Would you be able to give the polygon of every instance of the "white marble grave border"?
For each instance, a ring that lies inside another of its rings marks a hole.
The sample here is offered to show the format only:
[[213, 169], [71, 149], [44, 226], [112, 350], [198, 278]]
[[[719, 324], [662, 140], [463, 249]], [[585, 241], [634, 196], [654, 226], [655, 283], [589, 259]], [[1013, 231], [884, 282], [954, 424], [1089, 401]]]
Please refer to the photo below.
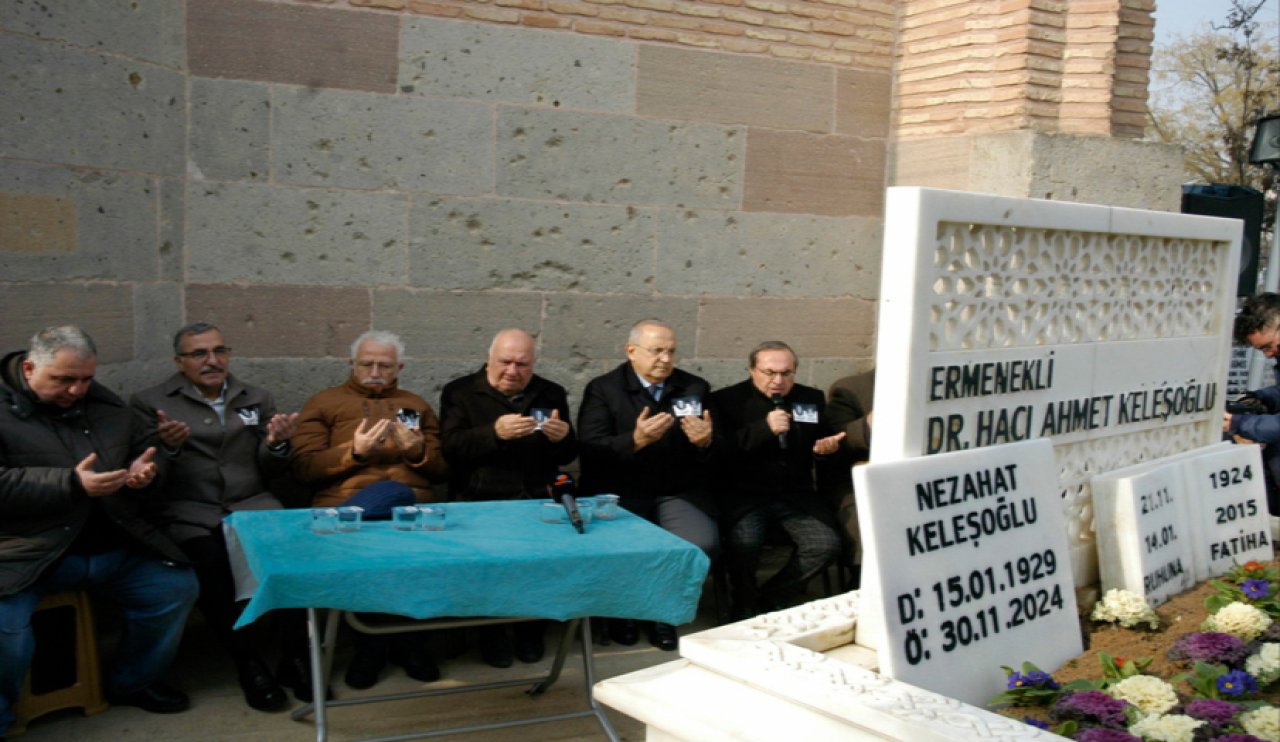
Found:
[[[878, 674], [874, 651], [852, 644], [860, 597], [856, 591], [680, 637], [681, 660], [603, 681], [596, 685], [596, 698], [649, 725], [648, 740], [777, 740], [781, 732], [820, 729], [825, 738], [935, 742], [995, 740], [1057, 740], [1061, 737], [978, 707]], [[696, 697], [689, 698], [688, 688], [698, 688]]]

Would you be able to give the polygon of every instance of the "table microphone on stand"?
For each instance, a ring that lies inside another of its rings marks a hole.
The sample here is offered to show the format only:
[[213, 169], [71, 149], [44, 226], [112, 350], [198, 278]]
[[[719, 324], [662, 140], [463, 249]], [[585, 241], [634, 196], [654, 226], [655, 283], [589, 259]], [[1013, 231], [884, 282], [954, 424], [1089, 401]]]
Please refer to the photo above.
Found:
[[585, 533], [584, 523], [573, 493], [576, 491], [576, 485], [573, 479], [568, 474], [560, 473], [547, 488], [548, 494], [552, 499], [561, 503], [565, 509], [572, 525], [581, 534]]

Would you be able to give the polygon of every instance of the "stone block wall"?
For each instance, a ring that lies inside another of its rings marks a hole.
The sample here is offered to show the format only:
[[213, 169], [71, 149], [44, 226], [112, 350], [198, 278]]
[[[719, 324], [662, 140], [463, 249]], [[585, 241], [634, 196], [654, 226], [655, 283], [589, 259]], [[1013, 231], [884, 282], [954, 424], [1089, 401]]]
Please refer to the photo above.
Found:
[[401, 332], [409, 345], [404, 384], [433, 400], [445, 380], [478, 367], [493, 331], [516, 324], [539, 334], [542, 372], [579, 394], [586, 380], [620, 362], [627, 327], [642, 316], [662, 316], [679, 330], [683, 365], [722, 385], [745, 378], [745, 352], [758, 341], [778, 337], [793, 343], [802, 356], [801, 380], [820, 386], [871, 363], [890, 119], [893, 3], [865, 1], [679, 0], [359, 0], [324, 2], [247, 0], [12, 0], [0, 8], [0, 291], [0, 348], [18, 349], [37, 328], [60, 321], [83, 324], [102, 346], [100, 377], [125, 394], [171, 373], [170, 332], [188, 320], [219, 323], [235, 350], [235, 371], [275, 392], [286, 409], [343, 378], [350, 340], [370, 326]]

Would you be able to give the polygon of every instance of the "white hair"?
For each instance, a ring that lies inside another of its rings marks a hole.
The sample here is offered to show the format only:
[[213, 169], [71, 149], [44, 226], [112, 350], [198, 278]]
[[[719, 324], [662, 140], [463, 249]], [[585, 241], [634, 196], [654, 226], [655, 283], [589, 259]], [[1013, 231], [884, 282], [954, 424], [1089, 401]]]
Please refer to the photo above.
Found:
[[405, 353], [405, 344], [398, 335], [387, 331], [370, 330], [363, 333], [353, 341], [351, 348], [351, 359], [355, 360], [358, 354], [358, 350], [361, 345], [367, 342], [393, 347], [396, 352], [397, 362], [403, 362]]
[[531, 345], [534, 345], [534, 352], [536, 357], [536, 341], [532, 334], [520, 328], [505, 328], [497, 332], [494, 336], [489, 347], [488, 356], [492, 357], [497, 347], [498, 341], [503, 336], [510, 333], [517, 333], [528, 339]]
[[27, 358], [37, 367], [45, 367], [53, 363], [55, 354], [62, 350], [70, 350], [77, 359], [83, 360], [96, 357], [96, 345], [90, 336], [81, 328], [71, 325], [49, 327], [39, 331], [31, 337]]
[[674, 335], [675, 331], [673, 327], [667, 323], [657, 319], [651, 318], [640, 320], [633, 325], [628, 336], [628, 343], [635, 345], [639, 343], [644, 327], [656, 327], [668, 330]]

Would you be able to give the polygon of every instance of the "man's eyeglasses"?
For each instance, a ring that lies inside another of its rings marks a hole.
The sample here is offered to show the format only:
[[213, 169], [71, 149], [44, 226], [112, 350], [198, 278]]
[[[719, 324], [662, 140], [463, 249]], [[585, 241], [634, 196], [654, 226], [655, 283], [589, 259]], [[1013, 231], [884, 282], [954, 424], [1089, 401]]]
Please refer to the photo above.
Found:
[[211, 355], [225, 359], [230, 355], [232, 348], [224, 346], [219, 346], [212, 349], [208, 349], [202, 348], [187, 352], [183, 352], [176, 354], [180, 357], [189, 358], [195, 360], [203, 361]]
[[676, 354], [676, 348], [646, 348], [642, 346], [636, 346], [644, 350], [653, 357], [657, 358], [665, 356], [672, 358], [674, 358]]
[[795, 373], [795, 370], [778, 371], [767, 369], [753, 368], [752, 370], [760, 373], [769, 379], [780, 378], [778, 377], [785, 379], [794, 377]]

